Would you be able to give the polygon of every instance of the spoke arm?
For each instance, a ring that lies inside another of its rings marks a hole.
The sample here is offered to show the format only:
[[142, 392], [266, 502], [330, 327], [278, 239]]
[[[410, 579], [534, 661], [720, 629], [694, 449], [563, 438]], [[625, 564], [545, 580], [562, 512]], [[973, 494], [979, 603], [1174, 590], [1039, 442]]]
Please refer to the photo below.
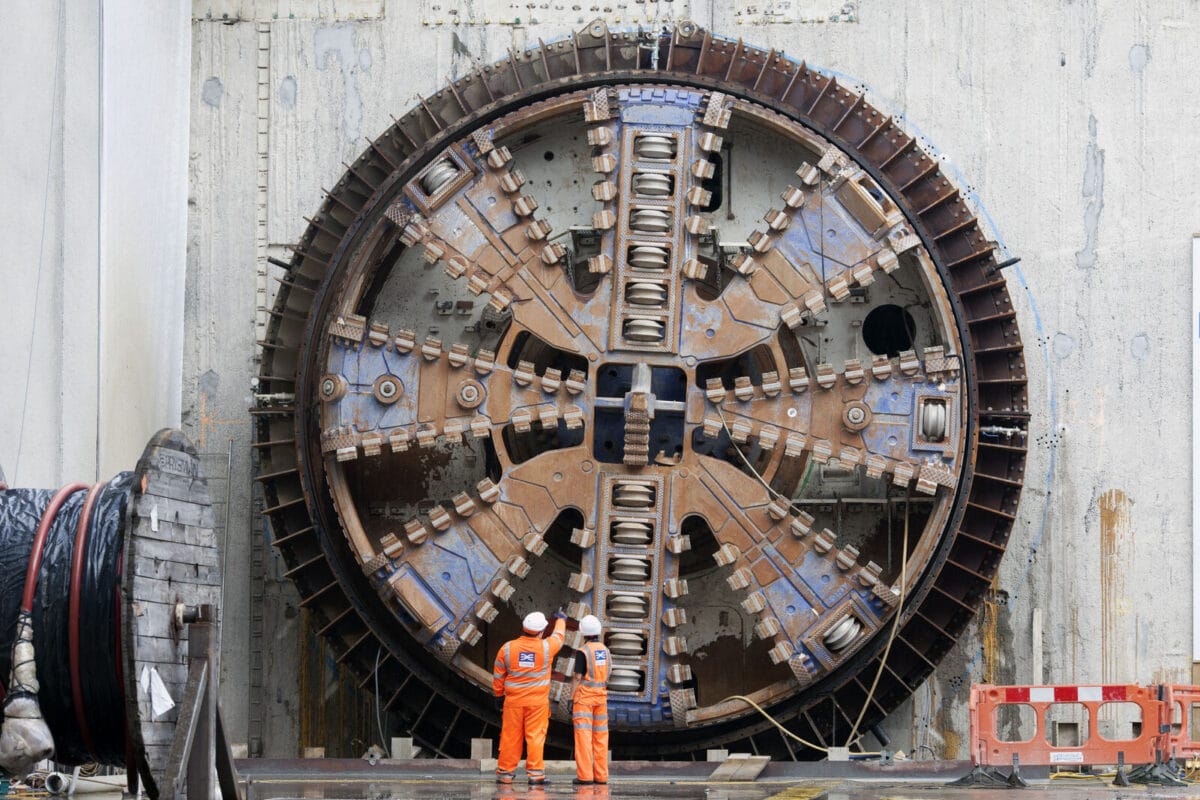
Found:
[[797, 370], [778, 386], [754, 386], [747, 382], [729, 392], [718, 386], [708, 393], [709, 404], [701, 424], [706, 435], [715, 436], [726, 430], [736, 444], [755, 438], [763, 449], [783, 445], [785, 458], [807, 454], [819, 464], [836, 458], [846, 466], [864, 466], [869, 477], [878, 478], [887, 473], [898, 486], [908, 486], [915, 478], [917, 491], [935, 495], [938, 486], [952, 488], [956, 482], [952, 464], [957, 458], [961, 437], [961, 390], [957, 378], [957, 360], [939, 353], [927, 353], [924, 373], [914, 354], [906, 353], [894, 362], [878, 359], [868, 371], [855, 360], [847, 363], [844, 373], [835, 373], [831, 364], [818, 365], [815, 377]]
[[389, 583], [405, 609], [438, 639], [439, 649], [447, 660], [462, 643], [475, 644], [482, 635], [482, 628], [497, 617], [500, 606], [512, 597], [515, 582], [529, 578], [538, 557], [546, 551], [545, 535], [559, 514], [568, 508], [580, 509], [586, 518], [594, 517], [595, 477], [583, 472], [583, 448], [571, 448], [548, 453], [514, 468], [498, 485], [485, 478], [474, 492], [457, 494], [451, 503], [434, 506], [428, 514], [405, 523], [403, 537], [385, 537], [384, 550], [366, 571], [376, 570], [377, 581]]
[[[742, 275], [753, 269], [756, 262], [769, 263], [772, 256], [791, 267], [791, 272], [776, 270], [775, 277], [806, 285], [804, 293], [793, 296], [804, 299], [809, 310], [818, 311], [827, 293], [837, 300], [847, 299], [851, 286], [868, 286], [879, 272], [890, 273], [898, 266], [897, 255], [919, 244], [897, 207], [872, 178], [836, 148], [830, 146], [815, 165], [803, 162], [796, 172], [797, 181], [781, 193], [782, 207], [769, 209], [762, 217], [765, 227], [752, 233], [749, 238], [753, 252], [743, 256], [738, 266]], [[811, 295], [813, 288], [819, 292], [819, 301]]]
[[[791, 507], [785, 499], [773, 497], [766, 487], [727, 462], [707, 459], [698, 482], [708, 492], [692, 492], [693, 499], [711, 498], [711, 505], [702, 500], [697, 511], [711, 520], [725, 520], [713, 533], [720, 546], [714, 557], [718, 564], [731, 570], [727, 580], [731, 588], [744, 594], [741, 607], [756, 618], [755, 634], [774, 643], [768, 655], [775, 664], [786, 662], [802, 685], [809, 683], [820, 669], [832, 667], [882, 624], [894, 600], [890, 589], [879, 584], [880, 567], [872, 563], [859, 567], [856, 547], [835, 548], [836, 536], [828, 529], [812, 533], [812, 516]], [[752, 498], [749, 502], [733, 498]]]
[[[394, 204], [387, 214], [400, 228], [404, 245], [421, 247], [428, 262], [442, 263], [451, 277], [466, 280], [469, 289], [476, 294], [489, 294], [491, 305], [498, 310], [511, 309], [514, 319], [554, 346], [569, 352], [595, 353], [601, 346], [577, 320], [587, 317], [587, 303], [577, 298], [563, 269], [566, 249], [550, 240], [550, 225], [536, 216], [537, 200], [522, 191], [525, 180], [506, 147], [495, 147], [487, 136], [454, 151], [457, 156], [437, 163], [448, 163], [465, 178], [452, 180], [426, 201], [437, 203], [436, 214], [428, 205], [422, 210], [420, 176], [409, 186], [408, 197]], [[473, 159], [467, 152], [479, 153]]]
[[342, 460], [379, 455], [385, 448], [398, 453], [412, 446], [432, 447], [438, 440], [460, 442], [466, 437], [484, 438], [511, 424], [521, 433], [534, 427], [555, 428], [561, 423], [568, 429], [582, 428], [584, 420], [581, 396], [587, 378], [580, 373], [563, 376], [556, 368], [537, 373], [532, 363], [520, 361], [514, 369], [496, 361], [494, 353], [480, 349], [472, 353], [466, 344], [456, 343], [446, 350], [440, 341], [432, 338], [418, 344], [411, 330], [391, 334], [386, 326], [359, 321], [345, 324], [333, 333], [327, 373], [322, 382], [323, 449]]

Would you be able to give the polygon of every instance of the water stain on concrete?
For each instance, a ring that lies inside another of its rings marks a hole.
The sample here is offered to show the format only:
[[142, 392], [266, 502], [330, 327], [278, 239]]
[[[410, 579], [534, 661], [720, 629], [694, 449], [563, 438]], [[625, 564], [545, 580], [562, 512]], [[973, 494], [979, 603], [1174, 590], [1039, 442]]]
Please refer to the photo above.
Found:
[[220, 105], [223, 97], [223, 85], [220, 79], [214, 76], [207, 79], [202, 86], [201, 98], [206, 105], [217, 109]]
[[1140, 75], [1144, 70], [1150, 58], [1149, 46], [1145, 44], [1135, 44], [1130, 48], [1129, 55], [1130, 70], [1134, 73]]
[[1077, 268], [1089, 270], [1097, 265], [1098, 239], [1101, 215], [1104, 204], [1103, 194], [1104, 188], [1104, 164], [1105, 152], [1097, 144], [1097, 120], [1093, 113], [1089, 118], [1088, 126], [1089, 134], [1081, 193], [1085, 202], [1084, 215], [1084, 245], [1076, 254]]
[[1150, 347], [1150, 341], [1148, 335], [1144, 333], [1138, 333], [1131, 340], [1130, 348], [1132, 356], [1137, 360], [1143, 360], [1147, 357]]
[[287, 110], [294, 110], [296, 105], [297, 95], [297, 83], [294, 76], [288, 75], [280, 83], [278, 94], [278, 99], [281, 106]]
[[1059, 332], [1054, 335], [1052, 346], [1054, 354], [1060, 360], [1067, 358], [1075, 349], [1075, 340], [1069, 335], [1063, 332]]
[[357, 80], [358, 71], [361, 69], [359, 51], [354, 42], [354, 28], [348, 25], [337, 25], [317, 29], [314, 38], [316, 58], [318, 70], [325, 71], [333, 62], [340, 71], [343, 83], [342, 129], [347, 140], [357, 142], [360, 138], [363, 110], [362, 99]]

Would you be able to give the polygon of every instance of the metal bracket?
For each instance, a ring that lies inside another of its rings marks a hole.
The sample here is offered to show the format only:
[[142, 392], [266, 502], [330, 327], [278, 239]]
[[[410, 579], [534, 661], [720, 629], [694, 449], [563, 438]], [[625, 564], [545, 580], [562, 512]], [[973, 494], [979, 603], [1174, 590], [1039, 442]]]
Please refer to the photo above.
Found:
[[219, 663], [215, 648], [215, 608], [206, 605], [195, 609], [187, 609], [180, 615], [187, 624], [189, 673], [168, 760], [164, 790], [177, 800], [214, 797], [214, 780], [222, 800], [242, 800], [237, 773], [221, 716], [218, 697]]

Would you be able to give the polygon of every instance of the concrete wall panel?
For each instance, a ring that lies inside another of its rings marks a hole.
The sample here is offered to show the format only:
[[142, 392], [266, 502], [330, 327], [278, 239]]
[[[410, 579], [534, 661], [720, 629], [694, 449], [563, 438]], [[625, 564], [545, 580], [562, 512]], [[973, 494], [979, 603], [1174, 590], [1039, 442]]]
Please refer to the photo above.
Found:
[[[1199, 141], [1190, 52], [1200, 21], [1194, 3], [1087, 0], [1059, 5], [1013, 0], [997, 4], [866, 0], [852, 4], [853, 20], [761, 24], [738, 5], [692, 3], [692, 15], [716, 32], [777, 48], [864, 86], [874, 103], [904, 116], [959, 172], [963, 186], [977, 191], [1008, 253], [1024, 260], [1008, 273], [1026, 343], [1033, 419], [1024, 503], [995, 591], [974, 630], [889, 724], [901, 747], [928, 746], [936, 756], [964, 756], [966, 690], [973, 681], [1143, 681], [1184, 678], [1189, 671], [1189, 585], [1187, 349], [1190, 244], [1200, 200], [1189, 165]], [[559, 25], [456, 25], [421, 18], [422, 3], [389, 0], [382, 19], [246, 19], [229, 25], [197, 20], [195, 40], [213, 48], [249, 48], [247, 31], [261, 22], [270, 31], [267, 218], [271, 246], [292, 243], [345, 162], [417, 100], [474, 63], [499, 58], [506, 49], [567, 32]], [[192, 214], [192, 235], [227, 239], [221, 256], [192, 266], [230, 298], [232, 312], [212, 321], [198, 316], [189, 337], [216, 336], [250, 320], [232, 269], [253, 270], [253, 214], [239, 194], [253, 186], [254, 170], [245, 157], [245, 118], [193, 127], [193, 150], [229, 172], [193, 171], [193, 195], [211, 197]], [[219, 75], [228, 94], [250, 96], [258, 77], [240, 66]], [[220, 380], [244, 387], [253, 369], [230, 362]], [[197, 61], [194, 93], [218, 69]], [[1041, 641], [1032, 640], [1035, 611], [1045, 620]]]

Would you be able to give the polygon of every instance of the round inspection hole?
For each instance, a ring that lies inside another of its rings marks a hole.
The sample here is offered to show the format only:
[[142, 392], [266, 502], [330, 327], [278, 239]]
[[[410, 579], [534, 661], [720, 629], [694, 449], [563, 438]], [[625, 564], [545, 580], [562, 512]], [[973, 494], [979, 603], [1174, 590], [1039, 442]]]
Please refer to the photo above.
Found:
[[865, 344], [873, 354], [895, 357], [902, 351], [912, 347], [916, 331], [914, 319], [904, 308], [893, 304], [886, 304], [876, 308], [867, 314], [862, 326], [862, 336]]

